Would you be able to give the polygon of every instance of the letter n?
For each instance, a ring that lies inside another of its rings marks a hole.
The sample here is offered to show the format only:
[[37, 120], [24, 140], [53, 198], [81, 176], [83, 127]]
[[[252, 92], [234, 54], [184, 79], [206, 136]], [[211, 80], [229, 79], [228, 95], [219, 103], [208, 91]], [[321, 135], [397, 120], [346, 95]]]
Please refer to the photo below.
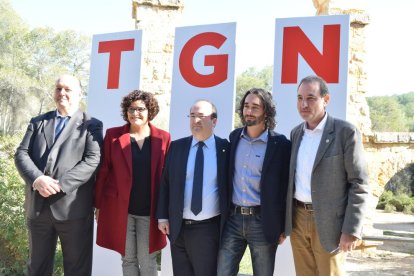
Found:
[[286, 84], [291, 83], [297, 83], [298, 79], [298, 55], [300, 54], [316, 74], [324, 79], [329, 83], [339, 83], [339, 68], [340, 46], [340, 27], [339, 23], [334, 25], [325, 25], [323, 29], [323, 49], [321, 54], [318, 50], [305, 34], [299, 26], [284, 28], [283, 41], [282, 66], [281, 82]]

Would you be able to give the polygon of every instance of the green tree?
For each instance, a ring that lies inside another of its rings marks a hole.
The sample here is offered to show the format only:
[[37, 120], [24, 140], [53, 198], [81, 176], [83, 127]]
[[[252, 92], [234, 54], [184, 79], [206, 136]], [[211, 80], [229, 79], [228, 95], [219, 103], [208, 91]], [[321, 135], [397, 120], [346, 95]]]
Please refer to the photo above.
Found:
[[17, 117], [19, 112], [18, 103], [24, 102], [25, 89], [27, 84], [24, 69], [28, 54], [27, 46], [25, 42], [24, 35], [28, 30], [27, 26], [23, 23], [19, 17], [14, 11], [8, 1], [0, 0], [0, 132], [5, 133], [9, 132], [18, 121]]
[[406, 116], [397, 99], [395, 96], [382, 96], [378, 97], [373, 97], [367, 98], [368, 103], [370, 108], [370, 116], [372, 124], [372, 130], [380, 132], [404, 132], [408, 131], [408, 127], [407, 120]]
[[88, 82], [90, 39], [74, 31], [67, 31], [57, 32], [50, 28], [36, 28], [31, 30], [23, 21], [12, 8], [8, 0], [0, 0], [0, 133], [6, 134], [24, 129], [29, 119], [54, 107], [52, 96], [54, 82], [57, 76], [64, 73], [76, 75], [84, 84]]
[[25, 273], [28, 252], [27, 235], [25, 224], [23, 205], [24, 197], [24, 185], [14, 166], [13, 159], [15, 145], [20, 137], [12, 137], [0, 136], [0, 222], [0, 275], [24, 275]]
[[409, 92], [411, 93], [406, 93], [398, 96], [398, 100], [400, 104], [402, 106], [408, 122], [407, 121], [408, 127], [410, 132], [414, 132], [414, 92]]

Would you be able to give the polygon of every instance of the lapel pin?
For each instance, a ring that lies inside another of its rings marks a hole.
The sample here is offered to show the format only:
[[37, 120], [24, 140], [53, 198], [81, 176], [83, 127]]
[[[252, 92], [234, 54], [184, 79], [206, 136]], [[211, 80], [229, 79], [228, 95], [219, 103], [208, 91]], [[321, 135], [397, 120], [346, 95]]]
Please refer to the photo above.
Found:
[[326, 139], [326, 143], [329, 143], [329, 139]]

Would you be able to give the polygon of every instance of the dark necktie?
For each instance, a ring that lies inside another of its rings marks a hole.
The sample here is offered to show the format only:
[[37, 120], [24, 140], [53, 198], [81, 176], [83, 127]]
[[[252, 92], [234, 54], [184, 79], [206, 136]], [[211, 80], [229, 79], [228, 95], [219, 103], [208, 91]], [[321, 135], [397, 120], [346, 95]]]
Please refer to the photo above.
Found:
[[59, 116], [57, 118], [58, 122], [55, 129], [55, 141], [57, 140], [62, 131], [65, 126], [68, 119], [69, 119], [68, 115], [67, 117], [63, 117]]
[[201, 212], [202, 208], [202, 197], [203, 179], [203, 175], [204, 159], [203, 150], [204, 142], [200, 141], [198, 144], [198, 147], [196, 155], [194, 171], [193, 185], [191, 205], [191, 211], [195, 214], [193, 215], [197, 215]]

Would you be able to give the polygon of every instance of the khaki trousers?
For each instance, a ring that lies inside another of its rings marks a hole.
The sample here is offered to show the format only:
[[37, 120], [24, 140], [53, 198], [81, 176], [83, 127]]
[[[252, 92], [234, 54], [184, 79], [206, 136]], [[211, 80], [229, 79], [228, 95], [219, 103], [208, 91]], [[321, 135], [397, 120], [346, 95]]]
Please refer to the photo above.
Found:
[[314, 275], [325, 276], [346, 276], [345, 267], [346, 253], [342, 252], [328, 253], [321, 245], [314, 220], [314, 212], [310, 211], [298, 206], [294, 206], [293, 215], [293, 229], [290, 237], [292, 248], [296, 272], [296, 275], [301, 276], [310, 276]]

